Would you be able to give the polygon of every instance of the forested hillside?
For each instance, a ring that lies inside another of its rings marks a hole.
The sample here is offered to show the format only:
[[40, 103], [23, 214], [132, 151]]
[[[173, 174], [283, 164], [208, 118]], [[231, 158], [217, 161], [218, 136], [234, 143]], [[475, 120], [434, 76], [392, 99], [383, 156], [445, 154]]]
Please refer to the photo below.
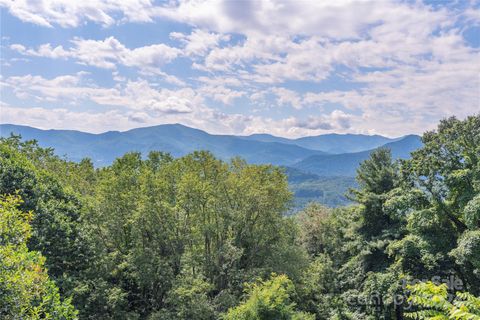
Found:
[[434, 319], [480, 319], [480, 221], [480, 114], [462, 120], [452, 118], [441, 121], [437, 130], [423, 134], [421, 148], [413, 152], [410, 159], [394, 160], [389, 149], [381, 148], [373, 151], [357, 170], [356, 187], [347, 193], [353, 205], [330, 209], [314, 203], [292, 217], [287, 215], [293, 204], [284, 168], [250, 164], [238, 157], [225, 162], [204, 151], [197, 151], [177, 158], [160, 150], [144, 156], [136, 152], [125, 153], [110, 165], [98, 168], [88, 158], [74, 163], [56, 156], [53, 150], [40, 147], [33, 141], [23, 141], [18, 137], [2, 138], [0, 144], [0, 319], [226, 319], [230, 320], [277, 319]]

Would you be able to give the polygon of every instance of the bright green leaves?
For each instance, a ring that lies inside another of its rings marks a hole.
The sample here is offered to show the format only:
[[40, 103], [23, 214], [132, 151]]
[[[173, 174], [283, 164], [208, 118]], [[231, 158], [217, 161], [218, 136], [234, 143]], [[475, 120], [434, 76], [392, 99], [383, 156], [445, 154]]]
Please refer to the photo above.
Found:
[[22, 212], [17, 209], [19, 205], [23, 202], [18, 196], [7, 196], [1, 199], [2, 203], [0, 210], [1, 217], [0, 222], [0, 245], [4, 246], [11, 245], [20, 245], [26, 243], [31, 236], [31, 227], [30, 223], [33, 216], [31, 212]]
[[0, 197], [0, 318], [5, 319], [77, 319], [77, 312], [71, 304], [71, 299], [61, 300], [58, 289], [48, 275], [44, 267], [45, 259], [39, 252], [29, 251], [27, 247], [27, 242], [31, 235], [31, 229], [30, 222], [33, 214], [21, 212], [18, 208], [21, 203], [20, 198], [14, 196]]
[[[96, 188], [91, 199], [87, 223], [89, 233], [95, 241], [105, 274], [101, 276], [110, 279], [112, 284], [128, 294], [130, 300], [141, 301], [141, 307], [134, 306], [138, 316], [153, 314], [157, 317], [172, 315], [164, 308], [173, 308], [175, 317], [181, 319], [194, 317], [187, 312], [189, 304], [199, 303], [198, 318], [205, 318], [214, 308], [223, 309], [223, 303], [212, 301], [213, 292], [227, 296], [240, 294], [242, 283], [275, 271], [297, 276], [301, 273], [299, 268], [305, 261], [305, 257], [295, 241], [297, 231], [292, 221], [284, 216], [291, 197], [284, 174], [277, 168], [270, 166], [252, 166], [236, 158], [230, 163], [223, 162], [207, 152], [196, 152], [175, 160], [162, 153], [152, 153], [143, 161], [138, 153], [130, 153], [116, 160], [112, 166], [99, 170]], [[199, 280], [213, 287], [205, 292], [189, 292], [188, 285], [196, 285]]]
[[284, 275], [274, 275], [268, 280], [252, 284], [247, 287], [246, 293], [248, 298], [243, 304], [231, 309], [224, 315], [223, 319], [228, 320], [312, 320], [316, 318], [312, 315], [307, 313], [296, 311], [296, 304], [292, 301], [295, 294], [294, 284]]
[[472, 116], [462, 121], [454, 118], [441, 121], [437, 131], [428, 132], [423, 136], [424, 147], [413, 153], [409, 164], [410, 176], [430, 198], [431, 205], [448, 218], [460, 233], [466, 229], [466, 219], [462, 215], [463, 209], [480, 191], [480, 172], [479, 168], [480, 148], [480, 116]]
[[215, 315], [213, 303], [209, 297], [209, 293], [214, 289], [212, 285], [201, 278], [183, 274], [175, 280], [172, 290], [168, 293], [167, 302], [168, 308], [173, 319], [192, 319], [205, 320], [214, 319]]
[[409, 300], [419, 311], [411, 312], [406, 314], [407, 318], [418, 319], [440, 319], [471, 320], [480, 320], [480, 298], [474, 296], [466, 292], [457, 292], [455, 298], [451, 301], [446, 284], [436, 285], [431, 282], [426, 282], [407, 287], [411, 292]]
[[[163, 152], [152, 152], [144, 159], [140, 153], [128, 153], [107, 167], [96, 169], [88, 158], [76, 164], [56, 157], [50, 149], [42, 149], [34, 142], [23, 142], [17, 137], [0, 140], [0, 193], [22, 196], [23, 203], [15, 196], [3, 199], [0, 206], [0, 313], [0, 318], [9, 319], [18, 314], [33, 318], [71, 319], [77, 315], [68, 300], [61, 300], [59, 295], [72, 296], [82, 319], [146, 319], [150, 320], [197, 319], [213, 320], [223, 316], [226, 320], [251, 319], [403, 319], [405, 305], [393, 300], [405, 294], [400, 279], [425, 279], [454, 277], [460, 279], [466, 291], [478, 296], [480, 285], [480, 116], [473, 116], [463, 120], [453, 118], [442, 121], [437, 131], [427, 132], [423, 138], [424, 146], [415, 152], [410, 160], [393, 161], [388, 150], [379, 148], [358, 168], [358, 187], [350, 193], [357, 205], [332, 210], [313, 204], [296, 217], [285, 217], [291, 206], [291, 196], [283, 170], [269, 165], [250, 165], [238, 158], [225, 163], [204, 150], [175, 159]], [[420, 319], [478, 319], [478, 297], [459, 292], [455, 301], [449, 302], [444, 288], [426, 284], [413, 289], [412, 300], [418, 308], [411, 316]], [[243, 283], [250, 284], [242, 299]]]

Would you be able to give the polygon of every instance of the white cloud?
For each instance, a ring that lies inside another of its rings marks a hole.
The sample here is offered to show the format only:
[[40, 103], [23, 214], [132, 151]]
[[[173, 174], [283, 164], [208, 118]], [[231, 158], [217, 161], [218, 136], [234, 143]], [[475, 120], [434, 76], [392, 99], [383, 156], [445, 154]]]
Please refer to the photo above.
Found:
[[215, 86], [219, 86], [224, 85], [234, 87], [240, 87], [246, 85], [243, 80], [236, 78], [238, 77], [231, 76], [227, 76], [219, 77], [211, 76], [207, 77], [205, 76], [201, 76], [196, 78], [196, 80], [203, 84]]
[[304, 105], [316, 106], [320, 108], [326, 104], [333, 103], [362, 113], [362, 117], [351, 126], [366, 132], [385, 134], [393, 136], [415, 132], [420, 133], [434, 128], [440, 119], [455, 115], [462, 118], [480, 110], [480, 83], [479, 79], [480, 67], [477, 62], [472, 65], [472, 61], [480, 62], [479, 55], [471, 53], [468, 59], [457, 61], [424, 61], [416, 66], [399, 66], [390, 70], [363, 74], [359, 73], [354, 76], [355, 81], [365, 83], [365, 87], [360, 89], [344, 91], [334, 91], [319, 93], [308, 93], [303, 96]]
[[190, 56], [194, 56], [198, 55], [201, 56], [205, 55], [210, 49], [215, 47], [222, 41], [228, 41], [230, 38], [230, 36], [216, 33], [212, 33], [204, 30], [199, 29], [195, 29], [188, 35], [183, 33], [175, 32], [170, 33], [170, 37], [181, 42], [184, 46], [183, 50], [184, 54]]
[[114, 97], [106, 97], [101, 101], [95, 102], [106, 105], [110, 105], [112, 100], [118, 105], [124, 106], [156, 115], [165, 114], [185, 114], [194, 112], [197, 108], [201, 108], [203, 104], [203, 98], [193, 90], [189, 88], [183, 88], [178, 90], [158, 89], [153, 88], [148, 82], [144, 80], [138, 81], [129, 81], [124, 88], [116, 101], [114, 99]]
[[302, 107], [301, 101], [300, 97], [295, 91], [286, 89], [281, 87], [275, 87], [270, 90], [276, 95], [276, 100], [277, 104], [281, 106], [284, 105], [289, 105], [296, 109], [301, 109]]
[[[304, 120], [293, 117], [277, 120], [256, 116], [238, 114], [227, 114], [205, 106], [204, 97], [210, 95], [201, 89], [197, 91], [187, 88], [177, 90], [157, 89], [144, 80], [126, 82], [125, 86], [112, 88], [92, 87], [84, 84], [84, 74], [76, 74], [47, 79], [37, 76], [10, 77], [1, 82], [3, 86], [13, 89], [19, 98], [34, 98], [39, 103], [59, 102], [69, 105], [73, 102], [78, 109], [34, 107], [17, 107], [2, 105], [2, 122], [33, 125], [40, 128], [73, 129], [97, 132], [112, 130], [124, 130], [136, 127], [179, 122], [214, 133], [249, 134], [262, 131], [280, 135], [296, 136], [313, 132], [318, 133], [327, 130], [349, 130], [350, 116], [338, 110], [324, 116]], [[104, 107], [105, 112], [82, 111], [83, 102], [93, 102]]]
[[336, 130], [349, 129], [351, 125], [350, 121], [351, 121], [352, 116], [347, 114], [340, 110], [335, 110], [328, 115], [316, 116], [311, 116], [306, 119], [300, 119], [293, 117], [285, 120], [286, 127], [295, 128], [305, 129], [312, 130]]
[[[194, 67], [203, 71], [236, 73], [242, 79], [264, 84], [282, 83], [289, 80], [322, 82], [334, 73], [337, 66], [345, 66], [352, 69], [361, 67], [374, 68], [394, 67], [399, 64], [415, 63], [419, 56], [431, 54], [431, 44], [434, 32], [451, 27], [453, 17], [445, 10], [435, 10], [425, 5], [364, 1], [348, 1], [331, 3], [318, 1], [314, 2], [271, 1], [267, 2], [242, 2], [236, 13], [229, 11], [231, 6], [237, 6], [231, 2], [208, 1], [204, 2], [181, 2], [178, 7], [170, 8], [165, 12], [174, 12], [178, 15], [170, 17], [221, 32], [233, 32], [245, 35], [245, 40], [237, 45], [212, 49], [202, 62], [195, 62]], [[269, 28], [278, 21], [282, 21], [280, 28]], [[304, 27], [300, 28], [295, 23], [295, 19], [302, 20], [298, 23]]]
[[50, 79], [31, 75], [10, 77], [3, 80], [2, 85], [11, 89], [16, 96], [21, 99], [35, 99], [42, 102], [58, 102], [63, 101], [67, 103], [79, 104], [84, 101], [91, 101], [97, 104], [105, 106], [116, 106], [128, 108], [134, 110], [140, 110], [154, 114], [182, 114], [192, 112], [195, 107], [203, 104], [203, 98], [191, 89], [187, 88], [183, 88], [178, 90], [158, 89], [151, 87], [149, 83], [144, 80], [134, 81], [128, 81], [125, 85], [120, 87], [106, 88], [89, 85], [87, 81], [82, 79], [83, 73], [61, 76]]
[[115, 125], [115, 129], [124, 130], [131, 128], [132, 124], [127, 115], [123, 114], [116, 110], [94, 113], [90, 112], [74, 111], [64, 108], [56, 108], [52, 109], [36, 107], [1, 106], [2, 112], [0, 121], [3, 123], [10, 123], [33, 126], [42, 129], [62, 129], [79, 130], [89, 132], [104, 132], [106, 128], [111, 128]]
[[154, 74], [161, 75], [171, 82], [183, 85], [182, 81], [171, 75], [167, 75], [161, 70], [161, 66], [172, 61], [181, 54], [181, 50], [162, 44], [157, 44], [131, 49], [128, 48], [114, 37], [109, 37], [104, 40], [87, 40], [79, 38], [75, 38], [71, 41], [73, 45], [70, 49], [64, 49], [62, 45], [52, 48], [51, 44], [45, 44], [38, 47], [38, 49], [28, 49], [19, 44], [12, 44], [10, 48], [24, 55], [33, 56], [44, 57], [56, 59], [61, 58], [65, 59], [70, 58], [75, 59], [78, 63], [101, 68], [114, 70], [120, 65], [139, 69], [143, 74]]
[[255, 60], [257, 63], [261, 61], [266, 62], [273, 62], [280, 61], [281, 59], [280, 55], [285, 53], [287, 49], [295, 45], [288, 37], [278, 36], [265, 36], [249, 36], [240, 44], [234, 46], [218, 47], [213, 49], [205, 58], [203, 64], [198, 64], [194, 65], [200, 70], [215, 71], [232, 71], [238, 67], [246, 67]]
[[198, 89], [198, 92], [204, 95], [204, 96], [212, 98], [213, 100], [221, 102], [226, 105], [232, 105], [235, 99], [239, 98], [246, 95], [246, 91], [241, 91], [233, 90], [222, 85], [216, 86], [205, 86]]
[[138, 22], [152, 22], [152, 3], [148, 0], [124, 0], [120, 1], [106, 0], [101, 1], [85, 0], [80, 1], [60, 0], [42, 0], [38, 1], [18, 0], [0, 0], [0, 6], [7, 8], [12, 15], [23, 21], [39, 25], [45, 27], [53, 27], [53, 25], [59, 25], [64, 28], [71, 27], [77, 27], [87, 21], [92, 21], [106, 27], [113, 25], [115, 21], [114, 15], [121, 14], [119, 22], [123, 21]]
[[371, 25], [386, 24], [391, 25], [391, 28], [399, 29], [413, 24], [417, 27], [428, 27], [432, 21], [437, 19], [442, 13], [436, 15], [429, 13], [429, 8], [419, 3], [411, 4], [386, 1], [358, 1], [352, 0], [299, 2], [290, 0], [284, 1], [257, 1], [251, 0], [238, 2], [225, 0], [209, 0], [205, 1], [179, 1], [176, 6], [170, 4], [162, 8], [154, 8], [157, 14], [175, 20], [206, 28], [222, 33], [228, 33], [276, 35], [310, 35], [339, 39], [345, 39], [360, 38]]
[[356, 109], [361, 106], [366, 106], [373, 102], [358, 92], [354, 90], [351, 91], [331, 91], [318, 93], [308, 92], [303, 95], [302, 103], [306, 106], [315, 107], [320, 107], [320, 108], [329, 103], [337, 104], [342, 105], [348, 109]]
[[475, 26], [476, 26], [480, 25], [480, 9], [478, 8], [467, 8], [463, 14], [467, 21], [468, 22]]
[[13, 76], [5, 79], [1, 82], [2, 86], [11, 88], [18, 98], [23, 99], [33, 98], [39, 101], [58, 101], [61, 99], [67, 99], [70, 101], [78, 101], [84, 99], [94, 99], [98, 97], [110, 95], [115, 96], [119, 91], [113, 88], [102, 88], [86, 86], [82, 84], [82, 78], [85, 74], [81, 72], [74, 75], [67, 75], [56, 77], [52, 79], [46, 79], [40, 76], [34, 76], [30, 75], [22, 76]]
[[239, 114], [227, 114], [207, 108], [187, 115], [171, 114], [161, 115], [138, 111], [109, 110], [101, 112], [88, 112], [79, 110], [73, 111], [66, 108], [22, 107], [6, 105], [1, 105], [2, 112], [0, 122], [32, 126], [43, 129], [67, 129], [98, 133], [110, 130], [126, 130], [138, 127], [180, 122], [186, 125], [204, 130], [213, 134], [228, 134], [247, 135], [255, 133], [267, 132], [272, 134], [296, 137], [311, 133], [322, 133], [326, 127], [341, 131], [348, 128], [348, 123], [341, 120], [335, 121], [335, 113], [318, 118], [311, 118], [305, 121], [293, 117], [286, 119], [279, 120]]

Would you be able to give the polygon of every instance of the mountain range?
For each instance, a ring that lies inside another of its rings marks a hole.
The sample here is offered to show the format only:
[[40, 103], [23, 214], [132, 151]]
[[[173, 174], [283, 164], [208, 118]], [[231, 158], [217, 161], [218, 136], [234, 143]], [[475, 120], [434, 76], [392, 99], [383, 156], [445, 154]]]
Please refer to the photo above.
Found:
[[387, 143], [396, 141], [402, 138], [396, 138], [392, 139], [378, 135], [348, 134], [329, 134], [314, 136], [303, 137], [296, 139], [290, 139], [274, 136], [267, 134], [253, 134], [244, 138], [255, 141], [271, 142], [275, 142], [287, 144], [293, 144], [305, 148], [315, 150], [320, 150], [332, 154], [336, 154], [358, 152], [376, 148]]
[[[336, 154], [313, 155], [309, 156], [293, 165], [296, 168], [306, 172], [311, 172], [321, 176], [355, 176], [357, 165], [370, 157], [371, 149], [359, 152]], [[419, 136], [413, 135], [408, 135], [393, 142], [386, 143], [380, 147], [382, 147], [390, 149], [394, 159], [404, 159], [409, 158], [411, 152], [421, 147], [422, 144]]]
[[313, 199], [332, 206], [345, 204], [347, 200], [343, 195], [347, 189], [355, 184], [354, 177], [359, 163], [368, 158], [370, 153], [376, 148], [383, 147], [391, 149], [393, 158], [408, 158], [410, 153], [422, 145], [420, 136], [412, 135], [396, 138], [390, 138], [377, 135], [347, 134], [329, 134], [292, 139], [263, 134], [254, 134], [249, 136], [215, 135], [179, 124], [168, 124], [134, 129], [122, 132], [116, 131], [95, 134], [71, 130], [43, 130], [27, 126], [8, 124], [0, 124], [0, 137], [6, 137], [12, 134], [21, 135], [24, 140], [36, 139], [41, 147], [53, 147], [57, 154], [73, 161], [79, 161], [88, 156], [97, 167], [109, 165], [116, 158], [127, 152], [136, 151], [146, 154], [153, 149], [168, 152], [177, 158], [196, 150], [208, 150], [221, 159], [227, 160], [233, 157], [240, 156], [250, 163], [259, 164], [271, 164], [285, 167], [289, 182], [298, 203], [304, 203]]
[[145, 155], [152, 150], [159, 150], [168, 152], [177, 157], [187, 154], [196, 150], [209, 150], [218, 157], [226, 160], [236, 156], [240, 156], [252, 164], [269, 163], [277, 165], [286, 165], [295, 163], [311, 155], [327, 154], [321, 151], [304, 148], [295, 144], [290, 144], [275, 142], [264, 142], [236, 136], [226, 135], [212, 135], [200, 130], [177, 124], [170, 124], [151, 127], [133, 129], [125, 132], [111, 131], [99, 134], [95, 134], [69, 130], [42, 130], [26, 126], [8, 125], [0, 125], [0, 136], [7, 136], [12, 133], [21, 135], [25, 139], [37, 139], [41, 146], [54, 147], [58, 155], [65, 155], [73, 161], [78, 161], [85, 157], [91, 158], [97, 166], [103, 166], [111, 164], [114, 159], [130, 151], [138, 151]]

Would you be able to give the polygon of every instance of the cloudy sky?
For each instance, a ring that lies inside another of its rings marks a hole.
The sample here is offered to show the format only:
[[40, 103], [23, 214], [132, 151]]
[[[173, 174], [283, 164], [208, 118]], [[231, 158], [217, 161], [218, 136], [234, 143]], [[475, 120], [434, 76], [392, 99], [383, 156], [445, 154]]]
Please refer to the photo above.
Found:
[[98, 132], [177, 122], [213, 133], [244, 134], [262, 132], [291, 137], [337, 132], [365, 133], [398, 136], [434, 128], [439, 119], [453, 115], [461, 118], [480, 111], [480, 1], [452, 1], [302, 1], [250, 0], [172, 1], [154, 2], [147, 0], [98, 1], [46, 0], [1, 0], [1, 33], [0, 122], [30, 125], [41, 128], [71, 129]]

